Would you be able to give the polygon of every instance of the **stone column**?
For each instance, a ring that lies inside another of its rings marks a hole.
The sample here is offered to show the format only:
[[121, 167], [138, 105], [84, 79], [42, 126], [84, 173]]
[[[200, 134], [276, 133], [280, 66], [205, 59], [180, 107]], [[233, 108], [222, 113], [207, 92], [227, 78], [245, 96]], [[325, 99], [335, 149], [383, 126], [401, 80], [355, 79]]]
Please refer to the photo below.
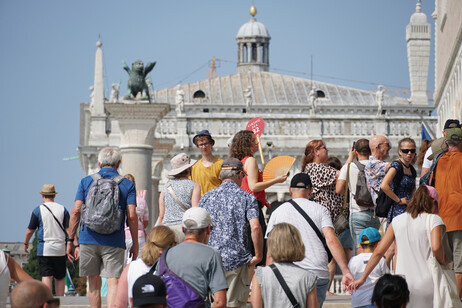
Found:
[[158, 121], [163, 118], [170, 109], [169, 104], [127, 103], [106, 103], [105, 107], [118, 122], [121, 132], [121, 136], [120, 149], [122, 157], [122, 161], [121, 168], [124, 174], [131, 173], [135, 177], [137, 189], [142, 190], [147, 190], [146, 201], [152, 212], [151, 203], [152, 190], [151, 183], [152, 156], [154, 147], [154, 132]]
[[261, 63], [263, 62], [262, 60], [261, 47], [261, 43], [257, 43], [257, 63]]
[[247, 63], [251, 63], [252, 61], [252, 43], [246, 43], [247, 47]]

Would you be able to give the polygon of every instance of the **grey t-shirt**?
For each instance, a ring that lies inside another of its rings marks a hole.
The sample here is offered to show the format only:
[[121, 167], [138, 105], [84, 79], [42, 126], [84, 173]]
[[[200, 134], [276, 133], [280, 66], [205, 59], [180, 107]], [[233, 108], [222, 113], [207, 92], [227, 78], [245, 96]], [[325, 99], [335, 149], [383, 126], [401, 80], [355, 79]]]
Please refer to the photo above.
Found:
[[184, 242], [169, 249], [166, 258], [168, 268], [192, 286], [205, 298], [208, 294], [210, 290], [212, 293], [228, 288], [222, 264], [221, 256], [217, 250], [209, 246], [200, 243], [188, 242]]
[[[275, 263], [275, 264], [301, 308], [306, 307], [308, 293], [312, 290], [316, 283], [317, 279], [316, 275], [292, 263]], [[259, 285], [260, 285], [264, 307], [292, 307], [290, 301], [269, 265], [265, 267], [257, 267], [255, 271]]]

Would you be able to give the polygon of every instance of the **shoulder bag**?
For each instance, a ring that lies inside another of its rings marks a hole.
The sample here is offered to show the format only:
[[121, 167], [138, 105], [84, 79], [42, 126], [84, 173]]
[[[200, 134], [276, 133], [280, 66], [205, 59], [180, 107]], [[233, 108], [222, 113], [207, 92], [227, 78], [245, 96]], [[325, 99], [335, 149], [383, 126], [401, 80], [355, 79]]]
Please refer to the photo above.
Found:
[[338, 214], [333, 222], [335, 231], [339, 234], [343, 233], [349, 226], [349, 219], [348, 221], [349, 210], [347, 206], [349, 178], [350, 164], [348, 164], [347, 171], [347, 175], [345, 189], [344, 195], [343, 206], [340, 213]]
[[[390, 209], [394, 203], [394, 200], [389, 197], [382, 189], [380, 189], [376, 202], [376, 216], [384, 218], [387, 218]], [[396, 184], [400, 182], [403, 175], [403, 168], [401, 164], [399, 164], [400, 168], [398, 169], [396, 174], [393, 180], [392, 181], [396, 180]], [[388, 169], [386, 173], [388, 173], [390, 169]]]
[[65, 229], [61, 223], [56, 217], [49, 207], [43, 203], [42, 205], [46, 208], [47, 208], [50, 213], [51, 213], [53, 217], [60, 227], [64, 233], [65, 235], [66, 242], [67, 242], [68, 236], [67, 231], [66, 233]]
[[329, 264], [333, 257], [324, 237], [321, 233], [320, 231], [311, 219], [306, 213], [306, 212], [302, 210], [298, 204], [293, 200], [289, 200], [288, 202], [290, 202], [294, 207], [306, 220], [310, 225], [317, 235], [325, 249], [327, 253], [328, 259]]
[[284, 279], [281, 274], [277, 267], [273, 264], [270, 264], [269, 267], [271, 268], [280, 284], [284, 291], [288, 297], [292, 305], [292, 307], [297, 308], [301, 307], [300, 306]]
[[187, 211], [187, 209], [177, 197], [173, 190], [173, 187], [172, 189], [171, 184], [169, 180], [167, 183], [167, 188], [173, 198], [181, 207], [184, 211]]
[[[428, 266], [433, 278], [434, 291], [433, 298], [433, 307], [462, 307], [462, 303], [459, 298], [458, 289], [452, 262], [446, 265], [441, 265], [431, 252], [428, 262]], [[429, 213], [426, 220], [426, 231], [430, 246], [431, 248], [431, 222], [434, 218], [435, 215]]]

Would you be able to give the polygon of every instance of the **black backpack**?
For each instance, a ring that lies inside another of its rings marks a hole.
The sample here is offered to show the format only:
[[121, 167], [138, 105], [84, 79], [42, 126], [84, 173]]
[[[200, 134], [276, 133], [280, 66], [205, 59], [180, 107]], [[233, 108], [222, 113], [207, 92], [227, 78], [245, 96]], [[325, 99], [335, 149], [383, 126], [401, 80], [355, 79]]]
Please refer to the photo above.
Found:
[[371, 194], [370, 193], [367, 187], [366, 177], [365, 175], [364, 168], [365, 166], [355, 159], [353, 162], [357, 167], [359, 171], [357, 181], [356, 189], [354, 195], [353, 193], [354, 199], [359, 206], [366, 207], [373, 207], [374, 205]]

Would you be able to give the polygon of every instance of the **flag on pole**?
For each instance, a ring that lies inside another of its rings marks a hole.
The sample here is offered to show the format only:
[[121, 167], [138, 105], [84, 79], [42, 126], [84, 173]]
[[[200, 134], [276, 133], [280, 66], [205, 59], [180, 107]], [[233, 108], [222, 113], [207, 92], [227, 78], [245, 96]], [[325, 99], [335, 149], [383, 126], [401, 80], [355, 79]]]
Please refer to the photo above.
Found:
[[71, 276], [67, 267], [66, 268], [65, 285], [65, 294], [68, 295], [72, 295], [76, 294], [76, 290], [73, 284]]
[[432, 140], [431, 136], [430, 135], [424, 125], [423, 124], [421, 125], [422, 129], [421, 133], [422, 139], [422, 141], [426, 139], [428, 140]]

